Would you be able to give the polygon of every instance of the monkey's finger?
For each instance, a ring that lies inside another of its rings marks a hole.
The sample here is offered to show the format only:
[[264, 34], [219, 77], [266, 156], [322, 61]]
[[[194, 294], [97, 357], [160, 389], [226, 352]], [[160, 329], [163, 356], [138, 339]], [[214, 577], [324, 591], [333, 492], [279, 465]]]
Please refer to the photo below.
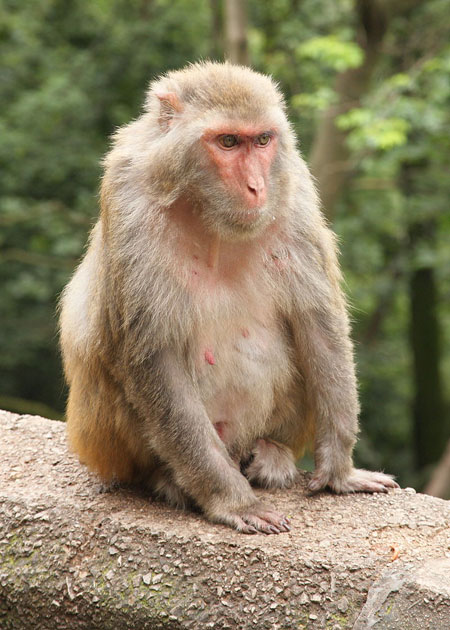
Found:
[[260, 532], [267, 534], [277, 534], [281, 532], [276, 526], [260, 517], [254, 514], [242, 514], [242, 520], [249, 525], [255, 528]]
[[267, 534], [278, 534], [284, 532], [289, 532], [291, 528], [289, 521], [284, 516], [280, 516], [278, 513], [268, 510], [266, 510], [257, 514], [247, 514], [242, 515], [243, 520], [257, 528], [260, 531]]
[[378, 492], [387, 493], [389, 488], [395, 488], [399, 487], [391, 475], [387, 475], [383, 473], [356, 469], [351, 474], [348, 478], [340, 482], [338, 482], [337, 487], [333, 481], [329, 483], [333, 489], [338, 491], [349, 492], [357, 491], [362, 492]]
[[287, 532], [291, 531], [291, 525], [289, 519], [284, 515], [280, 515], [276, 512], [270, 510], [266, 510], [261, 514], [259, 514], [260, 517], [274, 525], [278, 529], [282, 532]]
[[[370, 480], [359, 480], [358, 482], [353, 484], [351, 482], [346, 488], [345, 485], [343, 490], [339, 490], [338, 493], [344, 492], [345, 493], [361, 492], [372, 493], [388, 493], [388, 489], [384, 484], [380, 483]], [[330, 485], [331, 489], [334, 490], [331, 484]]]
[[317, 492], [324, 488], [327, 484], [328, 483], [322, 479], [324, 478], [318, 477], [314, 477], [309, 481], [308, 486], [309, 491], [313, 492]]
[[394, 479], [391, 475], [387, 475], [383, 473], [374, 473], [372, 477], [372, 481], [379, 483], [383, 485], [388, 488], [397, 488], [401, 487], [399, 485]]
[[246, 534], [253, 535], [258, 533], [258, 530], [252, 526], [250, 525], [245, 524], [241, 529], [239, 529], [240, 532]]
[[287, 532], [291, 531], [291, 525], [289, 519], [288, 519], [282, 515], [281, 517], [276, 513], [270, 513], [270, 515], [266, 513], [263, 518], [267, 520], [282, 532]]
[[386, 491], [390, 488], [399, 488], [399, 486], [395, 481], [393, 482], [389, 481], [389, 482], [382, 480], [380, 481], [376, 480], [372, 480], [372, 482], [378, 484], [376, 485], [384, 486], [382, 487], [386, 489]]
[[268, 528], [271, 533], [277, 534], [281, 533], [279, 529], [272, 525], [268, 525], [270, 526]]
[[368, 483], [367, 485], [362, 491], [373, 493], [388, 493], [388, 489], [385, 485], [377, 483]]
[[235, 515], [231, 515], [226, 519], [224, 519], [224, 522], [232, 527], [241, 533], [253, 535], [259, 533], [257, 528], [253, 524], [249, 523], [245, 520], [239, 516]]
[[269, 523], [257, 517], [252, 517], [251, 522], [256, 529], [260, 532], [268, 535], [273, 534], [279, 534], [280, 530], [276, 526]]

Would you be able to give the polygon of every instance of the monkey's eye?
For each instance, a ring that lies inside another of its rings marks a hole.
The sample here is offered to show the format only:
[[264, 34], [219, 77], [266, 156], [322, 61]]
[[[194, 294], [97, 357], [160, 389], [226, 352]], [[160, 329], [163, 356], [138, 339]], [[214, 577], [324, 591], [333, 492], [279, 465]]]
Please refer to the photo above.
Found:
[[269, 144], [271, 139], [271, 135], [266, 132], [261, 134], [255, 138], [255, 144], [259, 145], [260, 146], [265, 146]]
[[224, 134], [226, 135], [219, 136], [218, 141], [221, 146], [226, 149], [230, 149], [237, 145], [238, 145], [239, 141], [237, 136], [233, 134]]

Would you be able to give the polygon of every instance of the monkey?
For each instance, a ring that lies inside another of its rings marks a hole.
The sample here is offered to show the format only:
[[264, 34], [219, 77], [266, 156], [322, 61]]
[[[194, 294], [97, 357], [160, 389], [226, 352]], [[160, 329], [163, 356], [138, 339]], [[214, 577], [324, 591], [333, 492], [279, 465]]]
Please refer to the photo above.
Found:
[[156, 78], [149, 86], [142, 115], [114, 133], [112, 147], [105, 158], [100, 200], [100, 217], [91, 234], [86, 254], [62, 295], [60, 323], [62, 356], [68, 386], [67, 420], [69, 444], [83, 462], [105, 481], [145, 483], [152, 492], [175, 507], [193, 506], [212, 522], [222, 523], [244, 533], [277, 534], [291, 530], [290, 520], [255, 494], [253, 487], [289, 488], [297, 477], [296, 460], [309, 445], [314, 449], [315, 468], [308, 486], [313, 493], [327, 487], [335, 492], [385, 492], [398, 485], [389, 474], [354, 469], [352, 454], [358, 429], [358, 397], [348, 313], [341, 282], [335, 238], [322, 213], [314, 182], [300, 153], [281, 92], [270, 77], [231, 63], [201, 62]]

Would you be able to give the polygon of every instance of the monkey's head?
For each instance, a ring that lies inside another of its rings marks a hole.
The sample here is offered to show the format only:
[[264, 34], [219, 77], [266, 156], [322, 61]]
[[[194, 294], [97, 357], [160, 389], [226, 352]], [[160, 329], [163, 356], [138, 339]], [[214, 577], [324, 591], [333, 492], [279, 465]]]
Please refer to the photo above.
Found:
[[152, 130], [153, 155], [149, 167], [151, 186], [158, 186], [170, 202], [178, 198], [188, 198], [208, 228], [228, 239], [246, 238], [257, 234], [286, 211], [285, 203], [291, 187], [295, 139], [285, 115], [283, 98], [270, 78], [244, 67], [209, 62], [190, 66], [183, 70], [172, 72], [151, 84], [146, 102], [146, 111]]

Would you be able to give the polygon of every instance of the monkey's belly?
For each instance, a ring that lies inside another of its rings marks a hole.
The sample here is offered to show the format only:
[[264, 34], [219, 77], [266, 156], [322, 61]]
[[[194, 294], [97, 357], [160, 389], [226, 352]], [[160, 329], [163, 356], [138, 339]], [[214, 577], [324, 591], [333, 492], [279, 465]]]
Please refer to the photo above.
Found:
[[245, 451], [258, 437], [264, 436], [272, 416], [276, 400], [286, 392], [292, 377], [292, 367], [288, 346], [280, 330], [254, 325], [239, 328], [235, 334], [228, 335], [224, 326], [225, 333], [222, 338], [216, 336], [216, 343], [204, 343], [200, 344], [196, 378], [205, 407], [211, 421], [215, 426], [221, 438], [229, 448]]

